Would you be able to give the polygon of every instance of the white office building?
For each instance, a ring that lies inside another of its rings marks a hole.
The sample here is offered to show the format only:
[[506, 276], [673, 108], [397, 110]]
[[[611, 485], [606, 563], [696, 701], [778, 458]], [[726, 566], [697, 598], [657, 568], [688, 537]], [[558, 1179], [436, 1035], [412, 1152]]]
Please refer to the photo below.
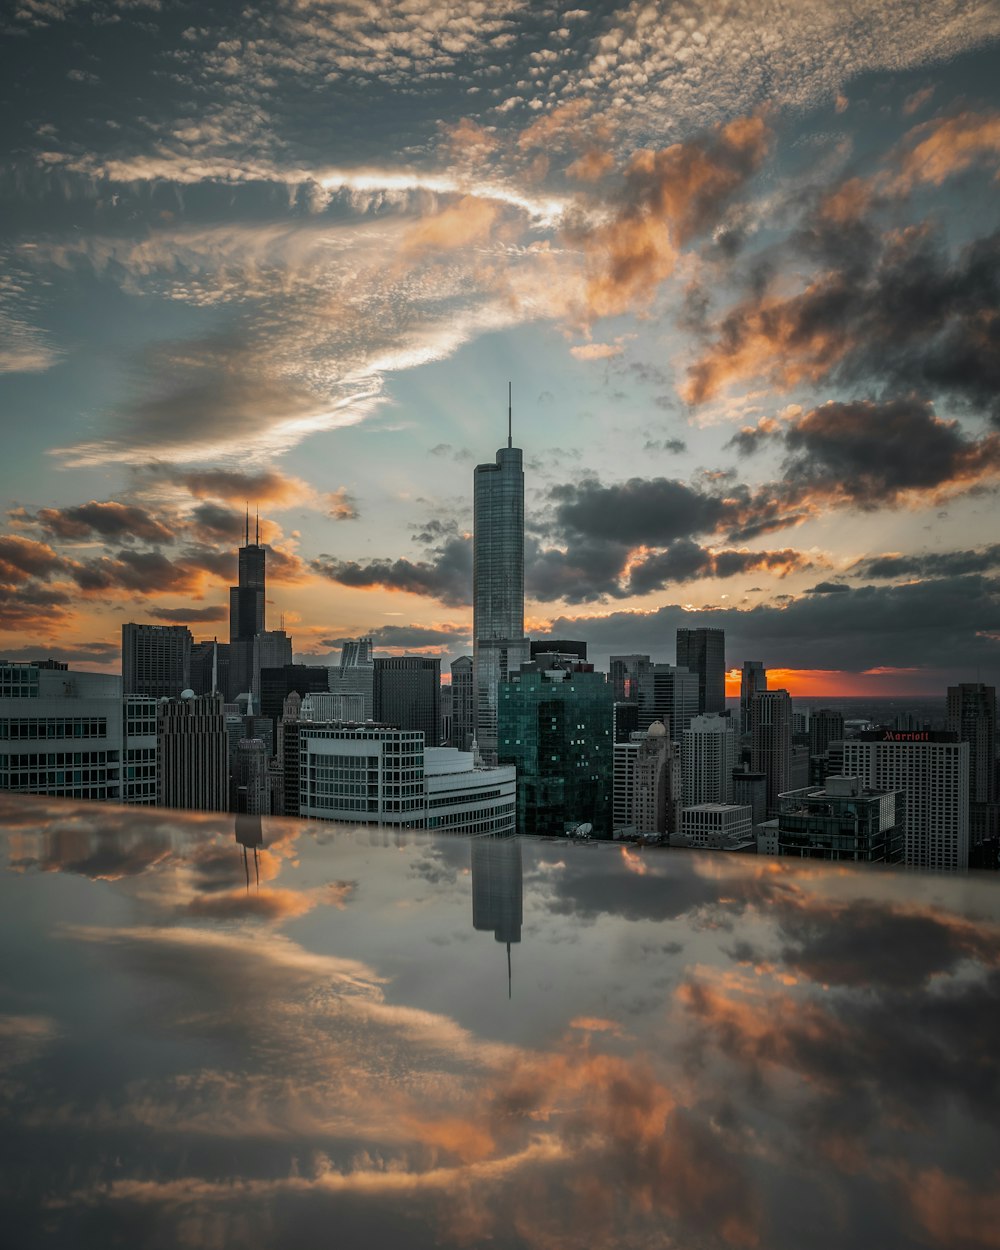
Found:
[[507, 834], [515, 832], [516, 772], [513, 766], [477, 768], [472, 754], [452, 748], [424, 747], [423, 733], [370, 724], [309, 723], [301, 720], [298, 724], [299, 752], [299, 815], [303, 817], [470, 834], [477, 833]]
[[60, 797], [116, 802], [121, 798], [122, 712], [122, 681], [121, 676], [38, 666], [27, 663], [0, 663], [0, 789]]
[[862, 786], [875, 791], [902, 791], [905, 796], [905, 865], [929, 869], [961, 871], [968, 869], [969, 845], [969, 743], [957, 741], [957, 734], [944, 732], [880, 730], [865, 733], [844, 742], [843, 772], [858, 778]]
[[324, 722], [335, 721], [360, 722], [365, 721], [366, 701], [362, 693], [349, 694], [322, 692], [307, 692], [301, 699], [299, 719], [311, 722]]
[[716, 713], [696, 716], [683, 734], [681, 751], [684, 807], [707, 803], [733, 803], [733, 771], [737, 763], [738, 739], [736, 722], [731, 716]]
[[708, 849], [730, 849], [753, 841], [753, 810], [751, 806], [708, 802], [684, 807], [681, 813], [681, 843], [695, 848]]
[[127, 805], [154, 806], [157, 800], [157, 713], [158, 699], [148, 695], [126, 694], [123, 699], [122, 713], [123, 727], [123, 759], [121, 781], [121, 802]]

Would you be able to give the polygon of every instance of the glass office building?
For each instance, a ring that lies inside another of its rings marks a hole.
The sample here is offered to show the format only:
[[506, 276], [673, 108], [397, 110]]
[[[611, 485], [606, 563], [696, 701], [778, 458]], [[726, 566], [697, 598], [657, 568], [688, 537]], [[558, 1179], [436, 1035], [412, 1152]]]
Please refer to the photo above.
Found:
[[574, 671], [569, 669], [543, 671], [527, 666], [499, 686], [498, 723], [498, 754], [500, 763], [516, 766], [518, 833], [561, 836], [580, 823], [591, 823], [595, 837], [612, 836], [613, 764], [613, 692], [602, 673]]

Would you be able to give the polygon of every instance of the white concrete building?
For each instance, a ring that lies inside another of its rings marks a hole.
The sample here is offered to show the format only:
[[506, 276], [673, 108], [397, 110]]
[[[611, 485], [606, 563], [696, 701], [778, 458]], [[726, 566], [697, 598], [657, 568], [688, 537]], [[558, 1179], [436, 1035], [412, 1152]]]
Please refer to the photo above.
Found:
[[370, 724], [298, 723], [299, 751], [299, 816], [304, 817], [461, 833], [511, 834], [515, 830], [516, 774], [513, 766], [477, 768], [472, 754], [452, 748], [423, 747], [423, 733]]
[[728, 715], [715, 713], [696, 716], [683, 734], [681, 752], [683, 784], [683, 803], [685, 807], [706, 803], [733, 803], [733, 772], [737, 762], [738, 740], [736, 721]]
[[157, 793], [157, 713], [158, 699], [146, 695], [126, 694], [123, 699], [123, 761], [121, 783], [121, 802], [127, 805], [155, 806]]
[[343, 721], [359, 723], [365, 721], [365, 697], [359, 693], [352, 694], [321, 692], [307, 692], [301, 699], [299, 718], [304, 721], [317, 722]]
[[122, 681], [121, 676], [36, 666], [28, 663], [0, 663], [0, 789], [68, 798], [118, 802], [121, 798], [122, 730]]
[[681, 843], [697, 848], [712, 849], [722, 849], [750, 841], [753, 836], [753, 809], [748, 805], [717, 803], [702, 803], [682, 808], [681, 816]]
[[902, 791], [905, 796], [905, 864], [913, 867], [964, 872], [968, 867], [969, 845], [969, 743], [956, 741], [957, 735], [945, 732], [881, 730], [862, 734], [844, 742], [843, 772], [858, 777], [862, 785], [875, 791]]

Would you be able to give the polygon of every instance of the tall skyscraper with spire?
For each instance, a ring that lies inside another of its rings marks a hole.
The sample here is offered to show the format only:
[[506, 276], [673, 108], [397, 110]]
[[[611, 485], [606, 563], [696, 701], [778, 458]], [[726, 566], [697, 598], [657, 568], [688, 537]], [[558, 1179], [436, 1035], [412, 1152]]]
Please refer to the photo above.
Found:
[[474, 472], [473, 666], [475, 734], [485, 764], [497, 763], [497, 708], [499, 683], [529, 658], [529, 642], [524, 636], [524, 480], [521, 449], [513, 447], [511, 397], [508, 391], [508, 446], [497, 451], [495, 463], [478, 465]]
[[266, 592], [265, 569], [266, 550], [259, 540], [259, 517], [255, 519], [255, 539], [251, 544], [249, 535], [249, 508], [246, 517], [245, 543], [238, 551], [238, 585], [230, 588], [230, 700], [251, 690], [253, 671], [253, 639], [265, 630], [265, 596]]

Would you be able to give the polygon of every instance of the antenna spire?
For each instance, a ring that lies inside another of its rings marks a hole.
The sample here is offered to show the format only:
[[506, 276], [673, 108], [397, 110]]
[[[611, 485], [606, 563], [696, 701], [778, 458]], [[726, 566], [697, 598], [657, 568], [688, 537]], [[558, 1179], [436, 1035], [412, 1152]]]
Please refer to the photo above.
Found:
[[245, 537], [245, 545], [249, 547], [249, 505], [247, 500], [246, 505]]
[[255, 509], [255, 545], [259, 546], [259, 509]]
[[509, 380], [508, 385], [508, 449], [512, 448], [512, 384]]

